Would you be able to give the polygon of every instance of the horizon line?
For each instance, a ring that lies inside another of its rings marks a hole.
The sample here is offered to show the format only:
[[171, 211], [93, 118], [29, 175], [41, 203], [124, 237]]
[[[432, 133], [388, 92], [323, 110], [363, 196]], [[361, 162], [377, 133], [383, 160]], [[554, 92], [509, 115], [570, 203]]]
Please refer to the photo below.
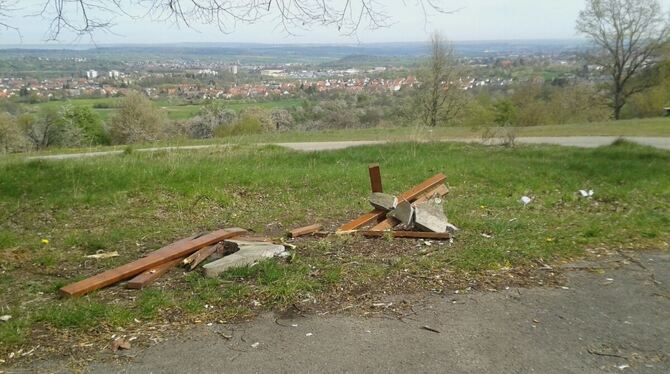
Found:
[[[164, 42], [110, 43], [51, 43], [47, 42], [41, 43], [32, 43], [0, 44], [0, 49], [25, 49], [29, 48], [42, 49], [61, 48], [59, 49], [82, 48], [94, 49], [103, 47], [122, 46], [132, 47], [137, 46], [153, 46], [157, 47], [181, 45], [247, 45], [270, 46], [357, 46], [389, 44], [427, 44], [431, 42], [425, 39], [420, 41], [388, 41], [357, 43], [353, 42], [348, 43], [344, 42], [304, 43], [280, 43], [258, 42], [200, 42], [196, 41], [176, 42]], [[468, 39], [452, 40], [446, 39], [450, 43], [498, 43], [521, 42], [585, 42], [589, 40], [582, 38], [533, 38], [521, 39]]]

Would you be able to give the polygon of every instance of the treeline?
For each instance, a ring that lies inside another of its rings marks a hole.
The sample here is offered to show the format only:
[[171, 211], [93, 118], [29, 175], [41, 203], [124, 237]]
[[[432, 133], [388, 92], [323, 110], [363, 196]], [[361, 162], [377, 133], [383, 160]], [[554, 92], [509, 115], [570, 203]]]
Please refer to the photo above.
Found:
[[[188, 120], [172, 121], [142, 93], [132, 93], [115, 103], [112, 114], [104, 122], [92, 108], [67, 104], [58, 107], [47, 107], [38, 112], [26, 112], [27, 107], [7, 100], [0, 102], [0, 153], [20, 152], [55, 147], [80, 147], [98, 145], [148, 143], [163, 139], [178, 138], [201, 139], [273, 132], [327, 130], [420, 125], [420, 110], [416, 98], [422, 92], [420, 87], [392, 93], [357, 93], [336, 92], [304, 94], [300, 105], [285, 109], [263, 109], [253, 106], [237, 111], [228, 108], [225, 100], [205, 102], [196, 116]], [[585, 83], [578, 84], [561, 82], [539, 83], [531, 81], [503, 87], [481, 88], [460, 92], [455, 112], [437, 124], [441, 126], [463, 126], [477, 128], [492, 126], [527, 126], [593, 122], [607, 120], [612, 116], [606, 102], [606, 94], [598, 85]], [[624, 114], [628, 117], [662, 116], [664, 107], [670, 100], [670, 64], [663, 64], [657, 70], [657, 86], [633, 97], [625, 107]]]

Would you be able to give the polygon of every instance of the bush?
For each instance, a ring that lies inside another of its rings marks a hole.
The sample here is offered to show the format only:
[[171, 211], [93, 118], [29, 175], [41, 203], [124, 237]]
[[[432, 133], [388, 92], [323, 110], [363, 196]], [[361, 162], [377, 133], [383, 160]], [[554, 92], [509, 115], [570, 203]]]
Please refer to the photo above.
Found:
[[4, 113], [0, 113], [0, 153], [6, 153], [19, 152], [24, 150], [28, 147], [28, 143], [15, 119], [8, 114]]
[[[77, 138], [77, 144], [71, 144], [75, 145], [109, 144], [109, 139], [103, 128], [102, 122], [99, 117], [94, 111], [87, 107], [65, 105], [61, 110], [61, 118], [63, 130], [65, 132], [78, 133]], [[65, 137], [66, 142], [73, 143], [73, 138]], [[67, 144], [60, 144], [65, 146]]]
[[133, 92], [121, 99], [118, 112], [111, 117], [109, 123], [109, 132], [110, 140], [115, 144], [129, 144], [143, 142], [151, 142], [160, 139], [164, 133], [165, 117], [163, 113], [155, 108], [149, 99], [140, 93]]
[[287, 131], [292, 129], [294, 124], [294, 119], [292, 115], [288, 111], [284, 109], [273, 109], [270, 113], [270, 118], [273, 124], [276, 131]]
[[237, 117], [236, 113], [232, 110], [227, 109], [222, 105], [215, 102], [211, 102], [203, 106], [200, 111], [199, 115], [194, 118], [187, 123], [187, 132], [190, 137], [200, 139], [210, 138], [214, 137], [217, 129], [221, 126], [231, 125], [235, 121]]
[[215, 130], [215, 134], [217, 137], [221, 137], [245, 135], [258, 134], [264, 132], [265, 127], [261, 118], [250, 113], [241, 113], [239, 119], [231, 124], [226, 126], [220, 126]]
[[23, 114], [16, 119], [18, 123], [25, 135], [34, 148], [39, 150], [59, 143], [60, 131], [58, 127], [59, 118], [59, 114], [57, 110], [53, 108], [45, 108], [37, 116], [28, 114]]

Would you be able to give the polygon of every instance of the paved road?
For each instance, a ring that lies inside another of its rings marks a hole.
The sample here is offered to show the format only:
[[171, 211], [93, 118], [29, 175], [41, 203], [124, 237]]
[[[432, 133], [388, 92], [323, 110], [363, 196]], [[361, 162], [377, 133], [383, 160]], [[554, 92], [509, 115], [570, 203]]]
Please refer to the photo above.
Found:
[[[95, 362], [88, 364], [84, 371], [97, 373], [387, 373], [670, 373], [670, 252], [644, 252], [621, 257], [617, 255], [595, 262], [586, 262], [569, 265], [567, 285], [562, 288], [511, 289], [507, 291], [431, 296], [415, 308], [416, 314], [404, 320], [339, 316], [296, 317], [288, 320], [268, 314], [248, 324], [200, 326], [143, 351], [136, 349], [128, 351], [130, 363]], [[62, 362], [41, 362], [30, 368], [40, 371], [68, 371]], [[425, 324], [441, 332], [437, 333], [421, 329]], [[227, 340], [221, 334], [233, 336]]]
[[[581, 136], [577, 137], [523, 137], [516, 139], [519, 144], [548, 144], [589, 148], [593, 148], [610, 144], [618, 138], [610, 136], [592, 136], [586, 137]], [[328, 142], [303, 142], [281, 143], [268, 143], [278, 145], [287, 148], [300, 151], [319, 151], [343, 149], [356, 146], [382, 144], [387, 143], [387, 141], [330, 141]], [[61, 160], [103, 156], [120, 154], [125, 152], [121, 150], [113, 151], [94, 152], [48, 155], [40, 156], [34, 156], [27, 158], [30, 160], [40, 159], [45, 160]], [[626, 139], [640, 144], [647, 145], [661, 149], [670, 149], [670, 137], [626, 137]], [[221, 145], [216, 144], [212, 145], [182, 146], [144, 148], [134, 149], [134, 151], [141, 152], [187, 150], [196, 150], [217, 147], [224, 147], [228, 145]], [[476, 143], [481, 143], [480, 138], [449, 138], [442, 141]]]

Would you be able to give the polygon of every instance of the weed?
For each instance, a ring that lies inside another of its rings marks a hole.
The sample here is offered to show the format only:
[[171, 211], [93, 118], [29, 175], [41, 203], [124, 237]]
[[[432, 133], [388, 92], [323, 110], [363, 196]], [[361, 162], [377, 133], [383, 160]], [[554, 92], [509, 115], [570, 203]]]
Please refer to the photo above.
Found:
[[169, 295], [164, 291], [153, 289], [147, 289], [142, 292], [137, 302], [138, 309], [142, 317], [147, 319], [155, 317], [161, 309], [166, 307], [172, 304], [172, 301]]

